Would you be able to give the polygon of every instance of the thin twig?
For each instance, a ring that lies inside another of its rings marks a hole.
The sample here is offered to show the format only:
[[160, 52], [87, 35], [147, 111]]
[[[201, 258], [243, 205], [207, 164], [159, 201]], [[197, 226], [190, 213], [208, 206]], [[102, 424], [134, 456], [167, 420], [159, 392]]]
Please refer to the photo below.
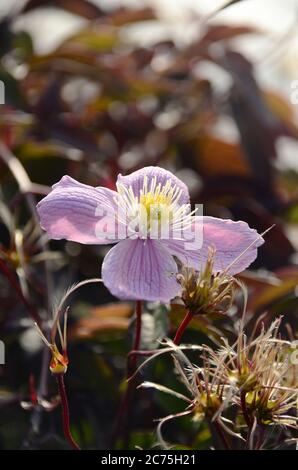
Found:
[[61, 402], [62, 411], [63, 425], [64, 436], [72, 448], [72, 449], [77, 450], [81, 450], [77, 443], [75, 441], [71, 433], [70, 426], [69, 408], [67, 396], [64, 381], [64, 375], [62, 374], [57, 374], [56, 376]]

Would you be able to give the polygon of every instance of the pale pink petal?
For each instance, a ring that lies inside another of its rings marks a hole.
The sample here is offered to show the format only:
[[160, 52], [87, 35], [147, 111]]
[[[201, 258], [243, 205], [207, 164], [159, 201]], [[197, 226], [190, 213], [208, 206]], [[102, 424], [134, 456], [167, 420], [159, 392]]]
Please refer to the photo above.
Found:
[[231, 265], [228, 272], [233, 275], [242, 271], [248, 267], [257, 258], [257, 248], [264, 243], [264, 239], [260, 236], [256, 230], [250, 228], [246, 222], [241, 221], [235, 222], [231, 220], [225, 220], [212, 217], [204, 217], [203, 222], [203, 246], [200, 252], [200, 264], [204, 265], [208, 255], [208, 248], [213, 246], [216, 250], [215, 259], [215, 271], [222, 271]]
[[126, 176], [118, 175], [117, 183], [121, 183], [123, 185], [127, 187], [131, 186], [135, 195], [135, 196], [139, 196], [142, 189], [143, 188], [144, 178], [146, 176], [148, 180], [148, 187], [150, 187], [150, 183], [155, 177], [158, 185], [160, 183], [162, 188], [169, 180], [171, 182], [171, 186], [177, 186], [181, 191], [181, 195], [178, 201], [181, 204], [189, 204], [189, 192], [187, 186], [179, 179], [173, 174], [169, 171], [159, 167], [149, 166], [136, 171]]
[[175, 276], [177, 272], [177, 266], [173, 258], [161, 244], [160, 242], [152, 240], [128, 239], [120, 242], [110, 250], [103, 261], [102, 270], [102, 277], [105, 285], [113, 295], [121, 299], [142, 300], [168, 302], [176, 295], [179, 289]]
[[[180, 259], [183, 263], [200, 271], [205, 265], [208, 255], [208, 251], [210, 247], [214, 247], [216, 251], [215, 255], [214, 272], [220, 272], [230, 266], [228, 273], [233, 275], [242, 271], [248, 267], [257, 257], [257, 248], [264, 243], [263, 238], [258, 234], [256, 230], [250, 228], [247, 223], [241, 221], [237, 222], [205, 216], [203, 219], [203, 243], [201, 249], [187, 249], [189, 242], [181, 240], [173, 240], [163, 241], [169, 250], [171, 254]], [[195, 224], [202, 224], [202, 218], [200, 217], [195, 217]]]
[[186, 249], [187, 242], [183, 240], [177, 239], [171, 239], [167, 240], [163, 239], [162, 243], [168, 250], [171, 255], [179, 259], [184, 265], [190, 267], [195, 267], [198, 271], [201, 263], [200, 253], [201, 245], [197, 249], [187, 250]]
[[48, 234], [51, 239], [65, 239], [86, 244], [105, 244], [117, 241], [117, 225], [115, 228], [115, 217], [117, 193], [107, 188], [96, 188], [80, 183], [68, 176], [64, 176], [58, 183], [54, 185], [50, 194], [40, 201], [37, 208], [40, 219], [41, 226]]

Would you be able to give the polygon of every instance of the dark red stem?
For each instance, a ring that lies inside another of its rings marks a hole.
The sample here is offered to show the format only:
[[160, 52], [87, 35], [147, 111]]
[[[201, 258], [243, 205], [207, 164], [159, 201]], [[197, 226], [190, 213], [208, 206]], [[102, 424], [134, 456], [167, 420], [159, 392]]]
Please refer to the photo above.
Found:
[[[137, 365], [137, 357], [140, 347], [141, 336], [142, 316], [142, 301], [136, 301], [135, 313], [136, 315], [135, 332], [135, 336], [133, 346], [133, 354], [129, 353], [127, 357], [127, 379], [135, 372]], [[123, 429], [124, 422], [128, 415], [131, 403], [133, 393], [135, 386], [135, 380], [133, 379], [128, 382], [126, 390], [120, 404], [117, 415], [116, 420], [116, 428], [113, 434], [112, 439], [114, 444], [116, 440], [121, 433]]]
[[223, 430], [218, 422], [219, 421], [215, 421], [214, 425], [217, 432], [222, 442], [225, 449], [226, 450], [231, 450], [230, 447], [229, 443], [225, 434]]
[[249, 428], [250, 428], [252, 423], [247, 409], [246, 402], [246, 393], [245, 391], [241, 391], [240, 397], [241, 403], [241, 405], [243, 416], [245, 420], [248, 427]]
[[252, 430], [253, 421], [252, 421], [251, 417], [247, 408], [246, 401], [246, 393], [245, 391], [241, 391], [240, 396], [241, 407], [243, 416], [247, 425], [248, 429], [247, 433], [246, 446], [247, 450], [249, 448], [250, 438]]
[[80, 450], [80, 448], [77, 444], [72, 436], [70, 428], [70, 424], [69, 409], [67, 396], [64, 381], [64, 375], [62, 374], [57, 374], [56, 376], [58, 385], [59, 393], [61, 401], [62, 413], [63, 423], [63, 427], [64, 435], [66, 439], [72, 448], [72, 449], [76, 450]]
[[175, 343], [173, 344], [179, 345], [181, 340], [181, 338], [185, 330], [192, 319], [193, 318], [193, 314], [189, 311], [188, 310], [182, 322], [177, 330], [176, 334], [173, 341]]
[[34, 308], [28, 301], [24, 295], [15, 277], [9, 269], [3, 260], [0, 257], [0, 269], [16, 292], [19, 298], [24, 305], [28, 311], [33, 321], [37, 323], [40, 328], [40, 319], [38, 314], [35, 310]]
[[259, 435], [257, 444], [256, 449], [257, 450], [261, 450], [262, 447], [264, 443], [265, 439], [266, 431], [266, 427], [261, 425], [260, 424], [259, 431]]
[[[140, 348], [141, 335], [142, 317], [142, 302], [140, 301], [136, 301], [136, 311], [135, 309], [136, 317], [135, 335], [133, 347], [133, 351], [138, 352]], [[137, 356], [136, 354], [128, 357], [128, 364], [131, 363], [128, 366], [128, 375], [130, 372], [134, 373], [137, 365]]]

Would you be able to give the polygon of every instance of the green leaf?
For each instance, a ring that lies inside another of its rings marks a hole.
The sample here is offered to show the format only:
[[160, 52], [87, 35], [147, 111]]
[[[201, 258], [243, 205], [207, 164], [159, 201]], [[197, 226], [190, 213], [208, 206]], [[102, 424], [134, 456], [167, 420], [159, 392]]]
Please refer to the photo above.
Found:
[[143, 312], [142, 317], [142, 330], [141, 349], [145, 349], [148, 350], [157, 348], [159, 345], [159, 341], [166, 337], [168, 334], [169, 328], [169, 324], [168, 311], [167, 307], [161, 304], [157, 304], [147, 310], [151, 310], [151, 312]]

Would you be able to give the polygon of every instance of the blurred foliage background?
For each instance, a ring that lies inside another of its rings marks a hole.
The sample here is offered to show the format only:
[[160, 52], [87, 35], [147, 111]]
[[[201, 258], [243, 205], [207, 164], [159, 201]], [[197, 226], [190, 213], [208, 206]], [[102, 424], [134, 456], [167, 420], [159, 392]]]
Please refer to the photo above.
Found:
[[[192, 36], [186, 41], [178, 41], [166, 30], [160, 40], [161, 19], [149, 5], [139, 8], [103, 4], [81, 0], [31, 0], [16, 3], [15, 7], [0, 19], [0, 79], [5, 85], [5, 104], [0, 105], [0, 338], [6, 345], [6, 364], [0, 367], [0, 448], [67, 448], [63, 436], [55, 382], [48, 374], [48, 357], [32, 323], [32, 317], [39, 316], [47, 323], [52, 303], [72, 282], [98, 276], [107, 247], [85, 246], [63, 241], [48, 242], [40, 230], [33, 207], [65, 173], [87, 184], [114, 188], [117, 174], [130, 172], [147, 165], [158, 165], [171, 170], [188, 185], [193, 203], [204, 203], [204, 214], [246, 221], [260, 232], [273, 225], [254, 265], [254, 271], [240, 275], [249, 288], [248, 320], [252, 326], [259, 315], [266, 311], [265, 322], [283, 313], [286, 333], [297, 335], [298, 287], [297, 225], [298, 217], [297, 111], [291, 101], [291, 83], [288, 77], [288, 97], [277, 89], [259, 83], [258, 74], [260, 62], [273, 59], [273, 63], [280, 61], [285, 47], [290, 48], [295, 31], [290, 30], [277, 41], [264, 30], [246, 23], [238, 4], [239, 24], [220, 23], [220, 14], [210, 18], [196, 14], [191, 15]], [[111, 446], [118, 405], [125, 386], [126, 357], [132, 341], [133, 304], [116, 301], [103, 286], [89, 285], [76, 292], [70, 303], [69, 349], [70, 365], [66, 378], [73, 433], [83, 447], [103, 449]], [[150, 447], [155, 441], [153, 420], [179, 409], [178, 400], [149, 390], [139, 390], [125, 430], [116, 441], [117, 448]], [[40, 19], [34, 41], [28, 29], [22, 29], [23, 18], [54, 6], [58, 18], [67, 12], [77, 16], [77, 28], [48, 51], [40, 52], [37, 38], [48, 34]], [[158, 339], [172, 335], [183, 316], [182, 307], [147, 304], [143, 317], [142, 349], [156, 348]], [[195, 318], [184, 338], [196, 344], [215, 341], [223, 334], [232, 338], [241, 305], [236, 305], [225, 318]], [[181, 447], [207, 448], [210, 441], [209, 430], [184, 418], [167, 427], [167, 437]], [[142, 377], [178, 388], [169, 360], [163, 359], [147, 367]], [[245, 44], [268, 37], [272, 53], [255, 61], [235, 47], [235, 40], [245, 40]], [[268, 66], [267, 74], [276, 73], [276, 68]]]

